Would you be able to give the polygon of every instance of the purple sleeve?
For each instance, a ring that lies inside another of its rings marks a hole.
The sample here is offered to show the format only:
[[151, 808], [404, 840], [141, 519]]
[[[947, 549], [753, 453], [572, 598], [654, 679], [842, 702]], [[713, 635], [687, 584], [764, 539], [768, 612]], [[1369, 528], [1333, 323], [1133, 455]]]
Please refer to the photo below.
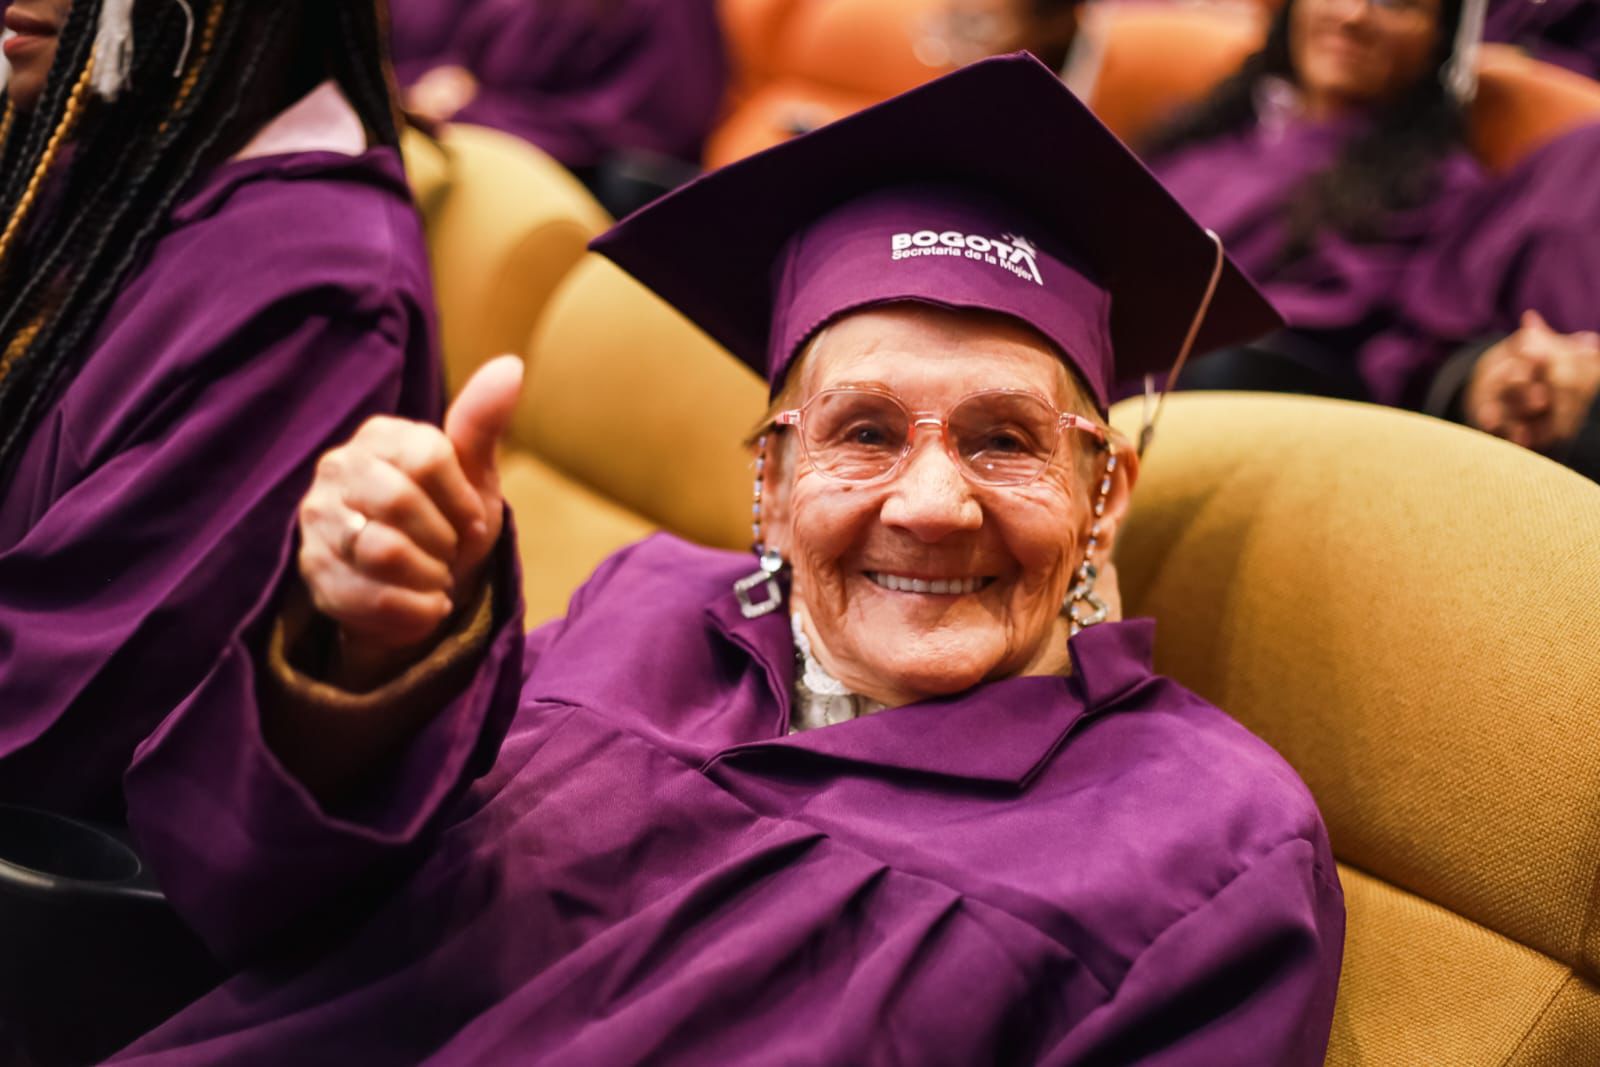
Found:
[[[191, 354], [192, 364], [154, 382], [124, 381], [123, 411], [56, 413], [37, 431], [50, 439], [70, 484], [55, 492], [20, 538], [0, 553], [0, 738], [0, 797], [73, 811], [110, 809], [134, 749], [205, 675], [247, 610], [270, 582], [284, 523], [308, 483], [316, 456], [372, 414], [397, 409], [409, 364], [401, 317], [388, 308], [355, 315], [318, 296], [262, 313], [242, 327], [249, 334], [182, 336], [170, 322], [154, 341]], [[79, 435], [116, 425], [117, 439], [83, 441]], [[148, 364], [170, 358], [167, 349], [148, 352]]]
[[[131, 824], [141, 849], [172, 903], [222, 960], [240, 963], [268, 938], [346, 902], [347, 892], [385, 865], [404, 863], [445, 817], [450, 802], [490, 768], [518, 703], [524, 650], [514, 538], [508, 530], [496, 563], [495, 615], [488, 647], [471, 677], [383, 772], [337, 811], [322, 805], [277, 759], [261, 732], [261, 697], [266, 682], [262, 657], [279, 599], [275, 592], [263, 599], [203, 684], [140, 749], [126, 782]], [[292, 543], [281, 564], [288, 571]]]
[[1600, 258], [1591, 236], [1600, 220], [1600, 187], [1591, 178], [1600, 161], [1600, 126], [1588, 126], [1558, 138], [1465, 199], [1406, 278], [1400, 297], [1407, 315], [1435, 335], [1460, 341], [1516, 330], [1521, 313], [1531, 308], [1540, 311], [1557, 331], [1572, 332], [1600, 327], [1594, 279]]
[[1110, 1001], [1086, 1018], [1042, 1062], [1057, 1065], [1140, 1063], [1143, 1067], [1200, 1067], [1248, 1062], [1279, 1067], [1321, 1067], [1330, 1030], [1342, 953], [1344, 925], [1343, 903], [1330, 856], [1307, 840], [1297, 838], [1277, 847], [1219, 889], [1206, 903], [1173, 923], [1139, 956]]

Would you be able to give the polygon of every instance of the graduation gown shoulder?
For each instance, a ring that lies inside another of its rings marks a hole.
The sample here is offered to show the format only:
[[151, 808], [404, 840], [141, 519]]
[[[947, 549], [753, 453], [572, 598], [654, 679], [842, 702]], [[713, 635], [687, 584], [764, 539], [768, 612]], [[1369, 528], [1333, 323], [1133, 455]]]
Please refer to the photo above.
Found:
[[434, 419], [439, 403], [429, 280], [421, 232], [396, 152], [381, 148], [355, 158], [314, 152], [227, 163], [201, 180], [169, 219], [151, 255], [120, 293], [86, 354], [49, 406], [0, 498], [0, 799], [111, 817], [121, 810], [120, 779], [138, 743], [193, 690], [271, 579], [288, 524], [318, 456], [378, 412]]

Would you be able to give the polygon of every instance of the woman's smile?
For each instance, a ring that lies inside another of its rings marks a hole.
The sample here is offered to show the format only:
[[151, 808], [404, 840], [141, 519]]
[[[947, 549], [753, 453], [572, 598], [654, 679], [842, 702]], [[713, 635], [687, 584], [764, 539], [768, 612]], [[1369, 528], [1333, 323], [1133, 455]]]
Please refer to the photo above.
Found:
[[875, 571], [864, 571], [865, 576], [876, 586], [891, 592], [948, 597], [968, 595], [982, 591], [996, 580], [993, 576], [947, 577], [926, 577]]
[[3, 49], [7, 59], [14, 59], [39, 49], [48, 48], [58, 31], [52, 23], [25, 13], [13, 7], [5, 11], [4, 26], [12, 35], [5, 40]]

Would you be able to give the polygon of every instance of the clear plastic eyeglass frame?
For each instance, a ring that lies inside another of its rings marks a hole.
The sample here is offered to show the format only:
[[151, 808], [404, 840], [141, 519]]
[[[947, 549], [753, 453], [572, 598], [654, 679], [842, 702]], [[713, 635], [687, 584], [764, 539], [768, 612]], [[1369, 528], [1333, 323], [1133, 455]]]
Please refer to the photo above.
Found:
[[[843, 387], [821, 391], [801, 407], [780, 412], [774, 417], [774, 425], [796, 428], [805, 459], [820, 475], [830, 480], [847, 484], [868, 485], [892, 479], [899, 473], [915, 446], [917, 429], [928, 428], [938, 432], [947, 455], [968, 480], [981, 485], [1014, 488], [1028, 485], [1038, 480], [1054, 461], [1064, 434], [1070, 430], [1087, 433], [1102, 447], [1108, 442], [1106, 432], [1094, 422], [1076, 414], [1060, 411], [1038, 394], [1025, 390], [982, 390], [964, 395], [944, 414], [928, 411], [914, 411], [891, 391], [857, 387]], [[1055, 431], [1050, 450], [1034, 472], [1025, 477], [985, 478], [961, 455], [950, 434], [950, 415], [972, 401], [985, 397], [1029, 400], [1054, 415]], [[804, 426], [808, 412], [826, 399], [860, 394], [893, 403], [905, 416], [906, 438], [898, 453], [885, 469], [863, 477], [842, 475], [815, 459]]]

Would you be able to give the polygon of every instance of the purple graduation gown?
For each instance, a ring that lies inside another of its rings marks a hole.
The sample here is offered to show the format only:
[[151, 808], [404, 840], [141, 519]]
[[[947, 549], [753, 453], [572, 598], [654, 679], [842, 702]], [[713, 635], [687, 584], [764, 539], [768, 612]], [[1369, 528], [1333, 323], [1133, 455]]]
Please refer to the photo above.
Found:
[[1448, 218], [1453, 218], [1462, 199], [1486, 180], [1481, 168], [1464, 149], [1441, 162], [1438, 190], [1425, 206], [1386, 218], [1380, 240], [1359, 244], [1328, 233], [1318, 239], [1308, 254], [1287, 265], [1279, 261], [1287, 239], [1287, 207], [1305, 181], [1333, 164], [1344, 144], [1364, 128], [1360, 120], [1325, 123], [1268, 119], [1244, 131], [1184, 148], [1151, 162], [1152, 170], [1194, 216], [1221, 236], [1231, 254], [1284, 314], [1291, 329], [1332, 352], [1348, 354], [1373, 400], [1392, 405], [1415, 405], [1444, 352], [1437, 338], [1417, 331], [1396, 299], [1412, 259]]
[[1435, 336], [1470, 338], [1515, 332], [1523, 311], [1534, 308], [1560, 333], [1600, 329], [1600, 192], [1593, 175], [1600, 171], [1600, 123], [1580, 128], [1542, 147], [1506, 174], [1463, 199], [1453, 217], [1407, 277], [1401, 295], [1407, 318]]
[[483, 0], [390, 0], [391, 57], [398, 82], [407, 87], [432, 67], [448, 62], [457, 31], [467, 17]]
[[396, 152], [382, 148], [356, 158], [307, 152], [227, 163], [205, 178], [174, 212], [149, 260], [120, 293], [82, 363], [50, 404], [0, 496], [0, 800], [114, 818], [121, 810], [120, 781], [137, 745], [198, 685], [274, 576], [284, 533], [319, 455], [376, 412], [431, 418], [440, 402], [430, 320], [431, 292], [420, 228]]
[[1592, 78], [1600, 76], [1600, 5], [1593, 0], [1491, 0], [1485, 23], [1485, 40], [1518, 45], [1536, 58], [1562, 66]]
[[[621, 1064], [1322, 1064], [1343, 946], [1342, 897], [1324, 829], [1308, 790], [1273, 751], [1215, 708], [1150, 670], [1151, 622], [1098, 625], [1072, 640], [1073, 676], [1017, 679], [787, 737], [795, 656], [785, 613], [745, 620], [729, 588], [751, 560], [658, 535], [611, 558], [575, 596], [568, 617], [521, 639], [517, 610], [506, 611], [474, 681], [421, 733], [389, 778], [340, 811], [322, 810], [262, 745], [255, 701], [258, 645], [273, 604], [143, 752], [128, 781], [136, 812], [181, 812], [177, 820], [135, 818], [135, 830], [177, 905], [219, 951], [255, 964], [121, 1054], [126, 1063]], [[514, 601], [515, 567], [502, 560], [498, 589]]]
[[396, 44], [405, 51], [398, 71], [409, 86], [435, 65], [454, 64], [467, 68], [479, 82], [477, 96], [454, 120], [499, 129], [527, 140], [572, 169], [590, 168], [621, 150], [641, 150], [696, 163], [721, 110], [730, 72], [714, 0], [470, 0], [395, 0]]

